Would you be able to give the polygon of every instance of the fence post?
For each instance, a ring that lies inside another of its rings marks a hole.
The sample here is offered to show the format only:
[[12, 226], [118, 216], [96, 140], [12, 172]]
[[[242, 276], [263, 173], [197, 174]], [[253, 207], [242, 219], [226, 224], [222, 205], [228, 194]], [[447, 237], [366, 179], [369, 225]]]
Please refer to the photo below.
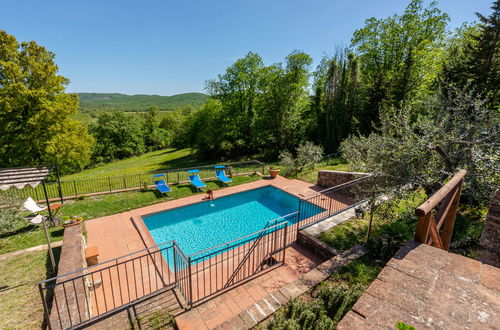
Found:
[[297, 223], [299, 227], [300, 226], [300, 222], [303, 220], [301, 216], [301, 209], [303, 201], [304, 201], [303, 198], [301, 198], [299, 199], [298, 214], [298, 219]]
[[416, 230], [415, 241], [419, 242], [420, 243], [427, 244], [427, 241], [429, 229], [429, 224], [431, 217], [432, 213], [431, 215], [432, 210], [426, 214], [426, 215], [418, 217], [418, 220]]
[[110, 193], [112, 190], [111, 181], [109, 176], [108, 178], [109, 189]]
[[78, 197], [76, 183], [74, 180], [73, 183], [75, 193], [75, 197]]
[[[44, 311], [44, 315], [47, 327], [49, 330], [52, 329], [50, 320], [50, 316], [49, 316], [47, 303], [43, 293], [42, 284], [40, 283], [38, 283], [39, 292], [42, 300]], [[54, 298], [55, 299], [56, 299], [55, 295]]]
[[193, 305], [192, 292], [192, 276], [191, 261], [191, 257], [190, 255], [187, 259], [188, 265], [188, 274], [189, 278], [188, 282], [189, 288], [189, 303], [191, 309]]
[[127, 189], [126, 180], [125, 174], [123, 177], [124, 188]]
[[[285, 223], [285, 227], [284, 229], [285, 235], [284, 233], [283, 248], [283, 257], [282, 262], [284, 265], [285, 261], [286, 253], [287, 239], [288, 227], [288, 223]], [[297, 234], [298, 232], [298, 226], [297, 228]]]
[[[457, 211], [463, 183], [463, 178], [457, 186], [456, 190], [457, 189], [455, 197], [450, 201], [451, 205], [450, 209], [448, 211], [444, 220], [443, 228], [442, 241], [444, 249], [448, 252], [451, 241], [451, 239], [456, 218]], [[450, 194], [454, 192], [452, 191]]]
[[328, 215], [329, 215], [331, 214], [332, 206], [333, 197], [331, 196], [330, 195], [329, 207], [328, 211]]
[[58, 165], [56, 163], [55, 167], [57, 178], [58, 186], [58, 190], [61, 203], [62, 204], [64, 204], [62, 191], [60, 177], [58, 169]]
[[[299, 208], [297, 215], [296, 232], [295, 242], [296, 240], [298, 243], [298, 237], [300, 225], [299, 224], [301, 220], [300, 221], [301, 216], [301, 212]], [[293, 227], [293, 224], [292, 225]]]
[[177, 184], [181, 183], [180, 182], [180, 172], [177, 172]]
[[[177, 286], [178, 279], [177, 278], [177, 249], [175, 241], [173, 243], [173, 249], [174, 267], [174, 278], [176, 286]], [[168, 259], [167, 262], [168, 264]]]

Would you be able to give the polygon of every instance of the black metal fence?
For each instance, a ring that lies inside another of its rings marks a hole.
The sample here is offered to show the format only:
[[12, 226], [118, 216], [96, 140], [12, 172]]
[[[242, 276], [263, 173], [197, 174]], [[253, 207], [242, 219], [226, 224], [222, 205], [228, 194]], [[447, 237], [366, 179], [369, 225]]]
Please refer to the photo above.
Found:
[[126, 306], [168, 287], [173, 287], [176, 283], [175, 275], [168, 266], [168, 261], [173, 259], [177, 248], [176, 243], [172, 241], [111, 260], [80, 270], [40, 282], [38, 286], [43, 303], [46, 320], [49, 328], [59, 328], [64, 329], [87, 323], [97, 318], [110, 313], [120, 307]]
[[218, 294], [266, 270], [284, 264], [286, 247], [296, 241], [299, 230], [325, 219], [363, 202], [367, 199], [366, 186], [370, 184], [369, 177], [364, 177], [332, 188], [326, 189], [299, 201], [299, 211], [290, 214], [268, 222], [262, 230], [191, 255], [187, 256], [174, 241], [142, 250], [135, 253], [38, 283], [47, 322], [49, 328], [64, 328], [80, 326], [115, 312], [161, 291], [177, 287], [189, 306]]
[[288, 222], [281, 218], [281, 222], [269, 226], [259, 231], [195, 254], [188, 256], [191, 280], [189, 290], [183, 294], [188, 297], [188, 301], [192, 304], [225, 290], [251, 277], [276, 265], [283, 265], [285, 258], [285, 249], [287, 245], [288, 229]]
[[296, 234], [288, 230], [290, 223], [297, 223], [298, 214], [294, 212], [293, 216], [286, 216], [272, 221], [272, 224], [259, 231], [192, 255], [186, 256], [178, 245], [173, 241], [152, 247], [115, 259], [40, 282], [38, 286], [43, 303], [47, 328], [65, 329], [84, 325], [123, 309], [139, 301], [165, 290], [177, 288], [189, 306], [214, 295], [252, 277], [257, 274], [270, 268], [284, 263], [286, 246], [293, 241]]
[[[366, 188], [370, 183], [371, 176], [365, 176], [340, 185], [336, 186], [320, 191], [314, 195], [302, 198], [299, 203], [299, 210], [300, 216], [299, 225], [299, 229], [309, 226], [335, 215], [348, 209], [356, 206], [366, 201], [368, 197], [368, 190]], [[318, 207], [324, 210], [320, 212], [316, 211]]]
[[[165, 174], [166, 179], [170, 185], [189, 182], [187, 171], [191, 169], [199, 169], [199, 175], [202, 180], [216, 179], [214, 168], [215, 165], [207, 165], [188, 168], [173, 169], [153, 172], [149, 173], [107, 177], [85, 180], [61, 181], [61, 192], [64, 199], [73, 199], [79, 197], [141, 189], [141, 188], [154, 186], [153, 177], [154, 174]], [[11, 189], [0, 192], [0, 204], [8, 204], [31, 197], [45, 203], [43, 189], [41, 185], [34, 188], [28, 186], [23, 189]], [[255, 160], [243, 162], [226, 163], [226, 172], [228, 176], [239, 176], [264, 171], [264, 163]], [[58, 182], [46, 182], [47, 192], [50, 200], [54, 200], [59, 199]]]

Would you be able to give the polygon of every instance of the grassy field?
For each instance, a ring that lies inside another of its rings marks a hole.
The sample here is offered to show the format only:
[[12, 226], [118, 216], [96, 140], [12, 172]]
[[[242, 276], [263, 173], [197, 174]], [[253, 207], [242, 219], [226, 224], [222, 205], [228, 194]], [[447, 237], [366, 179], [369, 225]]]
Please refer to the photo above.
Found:
[[[188, 184], [181, 184], [177, 186], [172, 186], [172, 192], [167, 195], [161, 195], [155, 190], [139, 191], [104, 195], [92, 197], [86, 197], [66, 202], [61, 211], [66, 215], [76, 215], [81, 216], [86, 220], [127, 211], [132, 209], [170, 200], [189, 196], [195, 194], [205, 194], [202, 192], [197, 192], [195, 188]], [[262, 179], [257, 175], [251, 176], [247, 176], [233, 177], [233, 183], [230, 185], [237, 185]], [[205, 181], [208, 187], [215, 191], [223, 187], [219, 181]]]
[[[156, 190], [150, 189], [143, 191], [138, 191], [112, 194], [90, 197], [84, 197], [73, 200], [66, 201], [61, 210], [65, 217], [76, 215], [81, 216], [86, 220], [114, 214], [149, 205], [165, 201], [189, 196], [195, 194], [204, 194], [195, 190], [190, 184], [172, 185], [172, 192], [167, 195], [159, 194]], [[0, 235], [0, 254], [2, 254], [47, 243], [41, 226], [34, 229], [32, 225], [27, 225], [27, 221], [20, 221], [18, 226], [11, 231]], [[237, 185], [262, 179], [257, 175], [250, 176], [245, 176], [233, 177], [233, 182], [229, 185]], [[63, 239], [63, 229], [60, 227], [48, 228], [52, 241], [57, 241]], [[205, 181], [208, 187], [215, 191], [224, 187], [219, 181]]]
[[[44, 231], [40, 225], [38, 228], [33, 229], [32, 225], [23, 225], [13, 232], [0, 235], [0, 254], [2, 254], [27, 248], [40, 245], [47, 243]], [[64, 231], [62, 227], [49, 227], [48, 229], [50, 238], [52, 242], [62, 240]]]
[[107, 164], [101, 165], [94, 168], [87, 169], [75, 174], [64, 176], [60, 179], [64, 181], [81, 180], [100, 178], [104, 178], [110, 176], [114, 176], [145, 173], [152, 171], [168, 169], [179, 168], [208, 164], [208, 162], [200, 160], [191, 149], [165, 149], [146, 153], [142, 155], [112, 162]]
[[[47, 251], [38, 251], [14, 256], [0, 260], [0, 329], [42, 329], [43, 309], [36, 283], [54, 275], [50, 270], [50, 264]], [[60, 252], [60, 248], [55, 248], [54, 253], [57, 259]]]

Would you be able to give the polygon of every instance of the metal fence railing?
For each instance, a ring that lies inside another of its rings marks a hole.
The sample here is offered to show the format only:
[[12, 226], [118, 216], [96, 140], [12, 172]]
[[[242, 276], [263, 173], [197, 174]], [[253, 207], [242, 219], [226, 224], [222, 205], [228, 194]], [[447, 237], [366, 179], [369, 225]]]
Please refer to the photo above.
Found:
[[368, 176], [341, 185], [324, 190], [300, 200], [298, 211], [268, 222], [263, 229], [253, 233], [188, 256], [182, 250], [174, 241], [152, 247], [90, 267], [43, 281], [38, 284], [44, 307], [46, 321], [49, 328], [66, 328], [84, 325], [117, 311], [164, 290], [177, 288], [189, 306], [211, 297], [276, 266], [282, 265], [285, 261], [286, 248], [297, 240], [299, 230], [361, 203], [367, 199], [365, 186], [370, 183]]
[[[188, 182], [188, 175], [187, 171], [191, 169], [200, 169], [199, 175], [202, 180], [206, 180], [215, 179], [214, 165], [206, 165], [189, 168], [185, 168], [156, 171], [149, 173], [114, 176], [85, 180], [63, 180], [60, 182], [63, 199], [73, 199], [78, 197], [127, 191], [128, 190], [137, 190], [147, 186], [153, 188], [154, 184], [152, 176], [155, 174], [165, 174], [168, 184], [176, 184]], [[0, 192], [0, 204], [9, 204], [15, 201], [25, 200], [26, 198], [31, 197], [38, 201], [45, 202], [43, 189], [40, 185], [35, 188], [27, 186], [23, 189], [11, 189]], [[225, 163], [226, 171], [229, 177], [256, 173], [264, 171], [264, 163], [256, 160], [243, 162]], [[58, 181], [46, 183], [47, 192], [50, 200], [59, 200]]]
[[[371, 176], [368, 175], [321, 191], [311, 196], [305, 197], [300, 200], [299, 205], [300, 218], [299, 221], [299, 229], [312, 225], [325, 219], [333, 216], [348, 209], [356, 206], [366, 201], [368, 197], [366, 186], [370, 184], [370, 180]], [[315, 211], [318, 207], [322, 209], [322, 212]]]
[[90, 267], [39, 282], [38, 286], [43, 303], [46, 321], [49, 328], [57, 328], [64, 329], [84, 324], [110, 313], [120, 307], [124, 307], [159, 291], [177, 284], [175, 275], [168, 265], [169, 260], [173, 260], [177, 248], [176, 243], [172, 241], [98, 264]]
[[298, 213], [293, 216], [287, 216], [274, 220], [272, 224], [259, 231], [222, 244], [189, 256], [185, 255], [179, 246], [173, 241], [152, 247], [124, 256], [67, 274], [62, 275], [40, 282], [38, 286], [43, 303], [46, 323], [49, 329], [63, 329], [83, 326], [165, 290], [177, 288], [189, 306], [231, 287], [261, 272], [284, 263], [286, 246], [293, 241], [296, 234], [288, 231], [289, 223], [297, 223]]
[[190, 267], [191, 281], [190, 292], [185, 292], [188, 296], [188, 301], [192, 304], [209, 297], [233, 286], [275, 265], [280, 265], [284, 262], [288, 223], [284, 221], [265, 228], [259, 231], [192, 255], [188, 257]]

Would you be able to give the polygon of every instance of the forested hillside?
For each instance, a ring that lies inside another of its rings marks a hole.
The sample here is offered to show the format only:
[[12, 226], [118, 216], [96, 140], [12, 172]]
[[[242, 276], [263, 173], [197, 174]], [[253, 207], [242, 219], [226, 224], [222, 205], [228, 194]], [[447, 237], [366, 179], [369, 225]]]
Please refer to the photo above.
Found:
[[83, 111], [90, 111], [94, 110], [109, 111], [115, 110], [141, 112], [145, 110], [151, 106], [155, 105], [161, 110], [172, 110], [187, 105], [198, 106], [204, 104], [208, 97], [206, 94], [200, 93], [186, 93], [169, 96], [151, 95], [145, 95], [141, 94], [137, 95], [130, 95], [115, 93], [77, 93], [80, 100], [80, 109]]

